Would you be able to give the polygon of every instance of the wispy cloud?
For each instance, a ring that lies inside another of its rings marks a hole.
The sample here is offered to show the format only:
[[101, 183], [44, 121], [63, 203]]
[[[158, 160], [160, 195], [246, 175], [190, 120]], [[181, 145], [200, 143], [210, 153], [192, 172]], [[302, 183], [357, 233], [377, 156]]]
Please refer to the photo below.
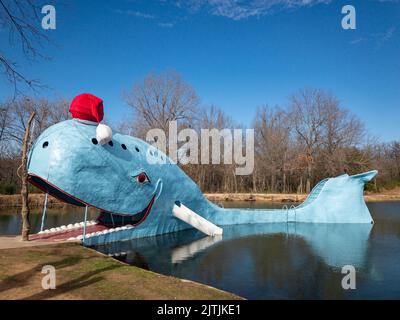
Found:
[[[191, 14], [195, 14], [200, 12], [216, 16], [223, 17], [234, 20], [241, 20], [253, 17], [257, 18], [281, 11], [294, 9], [307, 8], [322, 4], [327, 5], [333, 2], [335, 0], [157, 0], [159, 4], [164, 5], [168, 10], [168, 6], [173, 6], [180, 9], [185, 12]], [[157, 21], [160, 18], [150, 13], [140, 11], [128, 10], [121, 10], [119, 9], [115, 12], [145, 19], [153, 19]], [[157, 25], [161, 27], [172, 27], [177, 23], [165, 22], [158, 22]], [[384, 3], [395, 2], [400, 2], [400, 0], [371, 0]]]
[[157, 25], [158, 26], [162, 28], [171, 28], [176, 24], [173, 22], [157, 22], [161, 19], [155, 15], [147, 13], [140, 11], [130, 10], [126, 10], [116, 9], [115, 12], [119, 14], [122, 14], [134, 17], [146, 19], [151, 20], [153, 20]]
[[174, 26], [174, 23], [170, 22], [162, 22], [158, 23], [158, 26], [165, 28], [170, 28]]
[[178, 7], [186, 9], [192, 13], [195, 13], [202, 9], [207, 10], [211, 15], [226, 17], [235, 20], [239, 20], [251, 17], [260, 17], [279, 10], [290, 9], [304, 7], [310, 7], [319, 4], [329, 4], [333, 0], [256, 0], [252, 1], [236, 0], [179, 0], [175, 3]]
[[356, 39], [350, 41], [349, 43], [352, 45], [354, 45], [360, 43], [364, 40], [361, 36], [360, 38], [356, 38]]
[[360, 44], [361, 42], [366, 43], [370, 43], [374, 45], [375, 45], [376, 49], [380, 49], [384, 44], [392, 39], [395, 35], [396, 31], [396, 27], [393, 26], [389, 28], [382, 32], [370, 34], [369, 36], [362, 37], [356, 38], [350, 41], [349, 40], [349, 44], [354, 45]]
[[115, 11], [120, 14], [125, 14], [131, 16], [147, 19], [154, 19], [155, 17], [154, 15], [147, 13], [142, 12], [140, 11], [126, 10], [116, 9]]
[[394, 35], [396, 30], [396, 27], [393, 26], [389, 28], [384, 32], [382, 33], [377, 33], [373, 35], [377, 42], [377, 48], [379, 48], [381, 47], [392, 38], [393, 38]]

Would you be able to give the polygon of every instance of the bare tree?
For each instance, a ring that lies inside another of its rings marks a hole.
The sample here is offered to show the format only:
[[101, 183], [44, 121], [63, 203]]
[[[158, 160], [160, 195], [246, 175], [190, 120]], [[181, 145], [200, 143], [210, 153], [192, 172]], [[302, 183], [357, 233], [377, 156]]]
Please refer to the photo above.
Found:
[[10, 99], [4, 103], [0, 103], [0, 184], [0, 188], [17, 191], [19, 184], [17, 169], [19, 167], [21, 158], [21, 151], [29, 117], [34, 111], [36, 115], [32, 122], [32, 127], [30, 131], [31, 141], [33, 141], [48, 127], [53, 124], [63, 120], [68, 119], [68, 101], [64, 99], [60, 99], [52, 101], [42, 98], [20, 98], [14, 99]]
[[[25, 58], [30, 60], [34, 60], [38, 57], [44, 57], [40, 52], [41, 45], [48, 39], [41, 27], [41, 23], [39, 15], [40, 7], [36, 4], [34, 0], [0, 0], [0, 28], [8, 31], [9, 37], [9, 45], [14, 49], [19, 46]], [[0, 51], [0, 71], [14, 87], [17, 94], [19, 84], [24, 84], [34, 89], [41, 85], [39, 81], [29, 78], [21, 71], [16, 62], [11, 57], [7, 56], [4, 51]]]
[[8, 103], [4, 103], [0, 104], [0, 147], [2, 142], [2, 141], [6, 139], [7, 137], [7, 130], [9, 129], [11, 121], [11, 105]]
[[323, 145], [321, 149], [321, 155], [325, 169], [324, 171], [331, 176], [347, 171], [350, 169], [349, 165], [348, 150], [359, 145], [363, 139], [364, 135], [364, 127], [360, 120], [353, 115], [346, 109], [340, 107], [339, 102], [335, 97], [331, 96], [326, 97], [325, 113], [324, 136], [322, 137]]
[[26, 130], [24, 136], [22, 148], [22, 158], [21, 169], [22, 167], [21, 174], [21, 188], [22, 206], [21, 210], [22, 224], [22, 241], [29, 241], [29, 234], [31, 226], [30, 225], [29, 216], [30, 212], [28, 195], [29, 197], [28, 184], [28, 175], [27, 160], [29, 148], [30, 130], [32, 122], [35, 116], [35, 112], [32, 112], [27, 122], [26, 126]]
[[192, 121], [197, 109], [199, 103], [199, 99], [193, 88], [182, 79], [180, 75], [174, 72], [167, 72], [159, 75], [155, 74], [150, 74], [142, 81], [137, 83], [133, 86], [132, 91], [124, 94], [124, 98], [127, 104], [132, 107], [135, 113], [135, 118], [129, 127], [131, 127], [136, 135], [143, 137], [148, 129], [157, 128], [162, 129], [168, 135], [169, 121], [177, 121], [183, 124], [188, 124]]
[[[219, 143], [220, 157], [221, 164], [211, 164], [205, 165], [203, 164], [192, 166], [193, 170], [192, 176], [199, 184], [204, 191], [210, 191], [217, 192], [215, 191], [230, 192], [228, 191], [237, 192], [238, 190], [238, 178], [235, 173], [235, 164], [223, 163], [222, 158], [225, 151], [225, 138], [223, 138], [218, 141], [209, 141], [209, 143]], [[196, 128], [200, 135], [200, 129], [216, 129], [221, 130], [230, 128], [231, 130], [236, 126], [232, 119], [219, 108], [213, 105], [212, 106], [204, 108], [199, 112], [199, 120]], [[183, 169], [188, 170], [187, 166]]]
[[[254, 122], [256, 150], [256, 154], [258, 166], [258, 174], [253, 174], [253, 189], [256, 190], [257, 180], [262, 180], [262, 190], [278, 191], [280, 189], [286, 191], [286, 178], [288, 167], [288, 162], [290, 142], [290, 128], [287, 113], [278, 108], [271, 109], [267, 106], [263, 106], [257, 110]], [[270, 177], [270, 181], [266, 181], [267, 176]], [[278, 186], [280, 183], [280, 188]]]
[[10, 138], [16, 143], [17, 149], [21, 146], [26, 128], [27, 120], [32, 112], [36, 114], [33, 125], [32, 132], [32, 140], [36, 139], [46, 128], [53, 124], [69, 118], [68, 108], [70, 103], [65, 99], [60, 99], [53, 101], [42, 98], [37, 98], [25, 97], [16, 100], [12, 100], [8, 102], [11, 105], [12, 119], [8, 130]]
[[306, 88], [291, 96], [291, 104], [290, 111], [293, 128], [295, 132], [298, 143], [302, 145], [303, 147], [305, 159], [307, 163], [306, 186], [306, 193], [310, 192], [313, 176], [313, 170], [315, 163], [316, 154], [322, 145], [323, 141], [322, 141], [324, 126], [326, 123], [326, 109], [329, 97], [326, 93], [321, 90], [309, 88]]

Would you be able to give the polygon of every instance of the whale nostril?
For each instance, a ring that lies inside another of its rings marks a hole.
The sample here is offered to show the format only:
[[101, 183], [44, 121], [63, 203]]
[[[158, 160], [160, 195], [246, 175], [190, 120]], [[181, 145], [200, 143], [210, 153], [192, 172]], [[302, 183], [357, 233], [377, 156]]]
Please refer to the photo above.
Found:
[[42, 146], [43, 148], [47, 148], [49, 144], [49, 142], [47, 141], [45, 141]]
[[96, 138], [92, 138], [92, 140], [91, 140], [94, 145], [97, 145], [98, 144], [98, 140]]

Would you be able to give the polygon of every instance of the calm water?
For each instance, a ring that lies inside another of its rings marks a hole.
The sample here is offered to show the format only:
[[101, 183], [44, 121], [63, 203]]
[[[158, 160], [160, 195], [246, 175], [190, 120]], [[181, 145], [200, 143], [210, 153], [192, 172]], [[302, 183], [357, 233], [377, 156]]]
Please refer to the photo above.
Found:
[[[67, 206], [69, 207], [47, 209], [46, 214], [45, 228], [55, 227], [72, 223], [79, 222], [84, 220], [84, 208], [80, 208], [72, 206]], [[21, 222], [20, 209], [16, 208], [2, 208], [0, 211], [0, 235], [13, 235], [20, 234]], [[31, 209], [30, 221], [31, 223], [31, 233], [36, 233], [40, 231], [41, 221], [42, 209]], [[94, 219], [98, 213], [96, 210], [89, 208], [88, 215], [90, 219]]]
[[[235, 293], [250, 299], [367, 299], [383, 298], [400, 299], [400, 201], [389, 203], [372, 203], [368, 204], [376, 225], [357, 225], [267, 224], [224, 227], [224, 234], [222, 238], [209, 238], [193, 230], [166, 235], [111, 244], [96, 249], [128, 263], [165, 274], [193, 280]], [[69, 208], [62, 210], [49, 210], [48, 227], [82, 220], [83, 214], [81, 209], [73, 211]], [[351, 264], [357, 269], [357, 290], [343, 290], [341, 286], [342, 277], [341, 270], [342, 266]], [[18, 217], [0, 212], [0, 232], [9, 234], [18, 233]], [[224, 203], [224, 207], [266, 207], [264, 203]], [[32, 220], [35, 231], [40, 227], [40, 216], [34, 214]]]

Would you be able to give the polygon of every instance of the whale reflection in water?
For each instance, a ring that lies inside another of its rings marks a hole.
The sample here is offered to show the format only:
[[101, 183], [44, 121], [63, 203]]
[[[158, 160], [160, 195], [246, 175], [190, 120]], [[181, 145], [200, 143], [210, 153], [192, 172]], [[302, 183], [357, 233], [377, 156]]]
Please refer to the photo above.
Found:
[[[238, 261], [242, 259], [241, 255], [251, 256], [256, 262], [260, 259], [257, 255], [270, 259], [280, 259], [281, 257], [277, 255], [276, 248], [279, 242], [271, 240], [274, 235], [280, 235], [278, 241], [282, 242], [282, 239], [300, 239], [304, 241], [303, 245], [295, 250], [305, 250], [304, 246], [309, 247], [312, 253], [322, 259], [327, 266], [340, 268], [348, 264], [358, 268], [365, 268], [369, 236], [372, 229], [372, 224], [320, 224], [298, 223], [273, 223], [267, 224], [234, 225], [224, 227], [224, 236], [205, 237], [197, 231], [191, 230], [151, 237], [112, 243], [96, 247], [97, 250], [131, 264], [159, 271], [160, 265], [164, 265], [166, 270], [169, 264], [187, 263], [201, 255], [211, 263], [218, 263], [218, 254], [224, 255], [227, 251], [237, 246], [237, 255]], [[251, 239], [257, 239], [257, 250], [251, 250]], [[245, 243], [239, 243], [241, 238]]]

